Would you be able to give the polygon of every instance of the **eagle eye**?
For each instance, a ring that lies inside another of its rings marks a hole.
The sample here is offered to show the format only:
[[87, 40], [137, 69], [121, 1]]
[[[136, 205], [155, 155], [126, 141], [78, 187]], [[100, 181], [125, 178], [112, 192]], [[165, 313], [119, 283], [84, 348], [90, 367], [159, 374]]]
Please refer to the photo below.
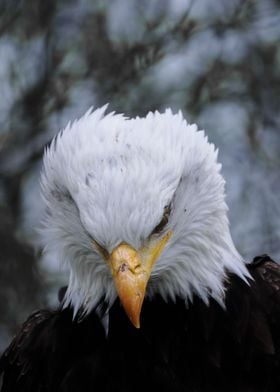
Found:
[[95, 248], [102, 257], [106, 260], [108, 260], [110, 255], [109, 254], [107, 250], [96, 241], [97, 240], [92, 239], [93, 245], [94, 243]]
[[165, 205], [163, 215], [161, 220], [158, 225], [154, 228], [151, 234], [151, 235], [158, 234], [162, 231], [168, 222], [169, 216], [170, 216], [171, 208], [171, 204], [170, 204], [166, 206]]

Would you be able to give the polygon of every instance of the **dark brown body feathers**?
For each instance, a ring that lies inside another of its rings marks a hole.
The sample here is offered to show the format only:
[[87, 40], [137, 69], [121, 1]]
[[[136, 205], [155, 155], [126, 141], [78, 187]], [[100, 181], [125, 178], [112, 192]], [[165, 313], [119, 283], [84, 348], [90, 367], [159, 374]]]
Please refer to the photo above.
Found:
[[160, 297], [145, 302], [142, 311], [140, 330], [134, 329], [117, 301], [111, 309], [109, 315], [109, 328], [107, 337], [97, 315], [93, 313], [81, 322], [72, 321], [73, 314], [71, 309], [53, 311], [41, 310], [30, 316], [1, 358], [0, 369], [3, 373], [3, 381], [2, 392], [50, 392], [63, 391], [67, 392], [108, 391], [142, 391], [150, 388], [154, 391], [190, 391], [275, 392], [280, 390], [280, 267], [265, 255], [256, 257], [248, 267], [253, 279], [249, 286], [236, 276], [230, 276], [226, 296], [226, 310], [222, 309], [215, 301], [211, 299], [209, 308], [197, 297], [187, 309], [183, 300], [178, 299], [176, 303], [165, 303]]

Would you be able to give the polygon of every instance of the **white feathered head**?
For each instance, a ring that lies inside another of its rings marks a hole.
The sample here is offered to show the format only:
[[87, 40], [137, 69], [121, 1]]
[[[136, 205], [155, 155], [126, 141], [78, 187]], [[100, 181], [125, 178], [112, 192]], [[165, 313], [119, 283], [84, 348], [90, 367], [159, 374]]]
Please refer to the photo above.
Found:
[[147, 117], [130, 119], [120, 114], [104, 114], [106, 107], [94, 111], [90, 110], [80, 119], [69, 125], [57, 135], [45, 153], [42, 180], [42, 192], [46, 207], [43, 234], [46, 251], [51, 250], [62, 261], [69, 263], [70, 275], [65, 304], [74, 306], [75, 312], [81, 309], [85, 314], [91, 311], [102, 298], [111, 306], [118, 295], [133, 324], [138, 327], [140, 312], [144, 296], [159, 294], [166, 299], [175, 300], [176, 296], [191, 302], [193, 295], [198, 295], [207, 303], [210, 296], [222, 304], [224, 295], [224, 285], [227, 272], [233, 272], [244, 278], [247, 274], [245, 266], [232, 241], [228, 227], [227, 208], [224, 198], [224, 181], [220, 173], [221, 166], [217, 161], [217, 150], [210, 144], [202, 131], [198, 131], [196, 125], [188, 125], [181, 113], [173, 114], [169, 109], [162, 113], [148, 113]]

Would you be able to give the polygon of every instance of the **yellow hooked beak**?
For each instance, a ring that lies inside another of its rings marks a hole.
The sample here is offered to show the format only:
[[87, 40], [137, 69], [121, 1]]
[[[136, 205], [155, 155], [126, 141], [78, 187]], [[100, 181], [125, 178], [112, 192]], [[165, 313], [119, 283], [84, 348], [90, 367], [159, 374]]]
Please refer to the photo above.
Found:
[[143, 248], [138, 251], [129, 245], [124, 243], [121, 244], [115, 248], [109, 257], [108, 261], [120, 300], [128, 316], [132, 323], [136, 328], [140, 328], [140, 314], [146, 290], [146, 287], [151, 274], [152, 269], [155, 262], [158, 258], [172, 234], [171, 230], [162, 238], [148, 247]]

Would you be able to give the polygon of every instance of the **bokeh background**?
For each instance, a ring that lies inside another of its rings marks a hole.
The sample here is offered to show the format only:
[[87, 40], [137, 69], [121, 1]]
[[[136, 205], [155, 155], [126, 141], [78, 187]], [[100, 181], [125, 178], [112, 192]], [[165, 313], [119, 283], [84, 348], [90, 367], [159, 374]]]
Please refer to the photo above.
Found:
[[247, 260], [258, 254], [267, 253], [280, 262], [280, 8], [279, 0], [83, 0], [0, 0], [0, 328], [0, 352], [5, 348], [18, 326], [32, 310], [45, 306], [56, 306], [58, 288], [67, 281], [67, 272], [58, 267], [58, 261], [42, 255], [36, 229], [40, 220], [41, 209], [39, 176], [44, 148], [55, 134], [70, 121], [80, 116], [91, 106], [97, 107], [110, 102], [109, 109], [123, 112], [130, 116], [144, 115], [150, 110], [163, 110], [169, 106], [175, 111], [181, 109], [189, 122], [196, 122], [209, 136], [219, 149], [219, 156], [227, 183], [227, 198], [232, 234], [237, 247]]

